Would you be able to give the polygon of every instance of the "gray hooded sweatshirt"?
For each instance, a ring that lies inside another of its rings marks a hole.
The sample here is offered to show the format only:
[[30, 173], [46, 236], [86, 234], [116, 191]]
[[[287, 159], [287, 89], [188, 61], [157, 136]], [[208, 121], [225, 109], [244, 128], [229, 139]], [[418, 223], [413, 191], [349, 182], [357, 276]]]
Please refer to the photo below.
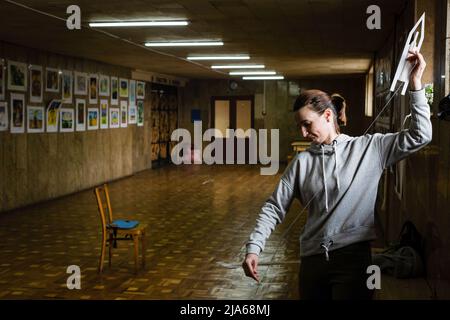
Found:
[[375, 239], [374, 218], [374, 210], [378, 186], [383, 170], [425, 146], [432, 138], [432, 130], [429, 107], [423, 89], [418, 91], [410, 91], [411, 103], [411, 121], [409, 129], [395, 133], [367, 135], [356, 137], [341, 134], [329, 145], [312, 144], [310, 148], [296, 155], [287, 168], [271, 197], [264, 204], [257, 220], [256, 226], [247, 243], [247, 253], [259, 254], [264, 248], [265, 242], [277, 224], [282, 222], [294, 198], [298, 198], [303, 206], [310, 202], [307, 221], [300, 237], [300, 256], [307, 256], [324, 253], [328, 256], [328, 252], [357, 242]]

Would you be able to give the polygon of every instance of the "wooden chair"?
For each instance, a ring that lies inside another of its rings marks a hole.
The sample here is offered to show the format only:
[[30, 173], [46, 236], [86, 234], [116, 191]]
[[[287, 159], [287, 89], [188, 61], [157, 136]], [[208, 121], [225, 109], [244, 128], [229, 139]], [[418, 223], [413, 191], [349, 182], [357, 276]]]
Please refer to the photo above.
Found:
[[137, 274], [138, 266], [138, 262], [139, 240], [141, 240], [142, 265], [143, 269], [145, 266], [145, 237], [146, 225], [139, 224], [139, 221], [119, 220], [113, 220], [113, 215], [107, 183], [102, 186], [96, 187], [94, 191], [96, 198], [101, 220], [102, 230], [102, 242], [100, 259], [98, 272], [101, 273], [103, 268], [106, 246], [108, 243], [109, 251], [109, 267], [111, 267], [112, 251], [112, 247], [117, 248], [117, 240], [130, 240], [134, 242], [135, 271]]

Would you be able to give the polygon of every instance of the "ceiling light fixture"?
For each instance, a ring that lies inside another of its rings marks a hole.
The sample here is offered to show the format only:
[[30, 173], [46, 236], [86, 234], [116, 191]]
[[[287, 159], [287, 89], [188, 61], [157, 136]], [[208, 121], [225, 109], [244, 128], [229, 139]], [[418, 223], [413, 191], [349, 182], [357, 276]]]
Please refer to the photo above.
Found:
[[277, 73], [274, 71], [233, 71], [228, 73], [230, 74], [228, 75], [274, 75]]
[[173, 41], [169, 41], [167, 42], [149, 42], [145, 43], [145, 46], [152, 47], [168, 47], [187, 46], [222, 46], [225, 44], [221, 41], [191, 41], [179, 42]]
[[89, 23], [90, 28], [91, 27], [131, 27], [154, 26], [184, 26], [188, 25], [188, 21], [175, 20], [173, 21], [135, 21], [113, 22], [95, 22]]
[[251, 58], [247, 55], [243, 56], [188, 56], [187, 59], [190, 60], [247, 60]]
[[214, 65], [210, 67], [213, 69], [261, 69], [265, 68], [265, 65]]
[[284, 79], [284, 76], [245, 76], [241, 79], [246, 80], [280, 80]]

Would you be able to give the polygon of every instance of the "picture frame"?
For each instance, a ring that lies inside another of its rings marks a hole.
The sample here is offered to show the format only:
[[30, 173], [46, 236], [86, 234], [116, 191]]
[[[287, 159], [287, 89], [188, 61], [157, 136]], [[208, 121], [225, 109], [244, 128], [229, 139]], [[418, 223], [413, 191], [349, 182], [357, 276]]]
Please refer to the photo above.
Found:
[[61, 79], [62, 95], [62, 103], [72, 104], [73, 102], [72, 98], [73, 94], [73, 78], [72, 71], [64, 70], [63, 70]]
[[145, 99], [145, 82], [143, 81], [137, 81], [136, 92], [136, 98], [139, 99]]
[[88, 130], [97, 130], [99, 127], [99, 112], [98, 108], [88, 108], [87, 118]]
[[144, 124], [144, 101], [142, 100], [138, 100], [137, 103], [137, 126], [143, 126]]
[[10, 98], [11, 113], [10, 116], [10, 133], [25, 133], [25, 94], [11, 93]]
[[70, 108], [61, 108], [60, 111], [60, 132], [74, 132], [75, 127], [74, 114], [74, 109]]
[[5, 85], [6, 71], [5, 60], [0, 58], [0, 100], [4, 100], [5, 98]]
[[109, 127], [112, 128], [120, 128], [120, 109], [118, 108], [110, 108], [109, 111], [110, 112], [109, 119], [110, 119], [110, 123]]
[[120, 111], [121, 109], [120, 118], [120, 126], [121, 128], [125, 128], [127, 127], [128, 119], [128, 105], [126, 100], [121, 100], [120, 103]]
[[104, 75], [100, 75], [99, 78], [99, 96], [109, 96], [110, 94], [110, 80], [109, 76]]
[[74, 94], [77, 95], [87, 95], [87, 83], [88, 77], [86, 73], [78, 72], [74, 72]]
[[58, 130], [59, 116], [59, 110], [62, 104], [62, 100], [53, 99], [48, 105], [46, 115], [46, 131], [49, 132], [57, 132]]
[[137, 106], [135, 105], [130, 105], [129, 108], [128, 120], [128, 124], [137, 124]]
[[374, 63], [375, 77], [375, 97], [373, 110], [374, 116], [378, 116], [378, 118], [374, 125], [374, 127], [377, 131], [382, 132], [390, 130], [391, 122], [391, 117], [390, 113], [385, 112], [380, 115], [380, 113], [384, 105], [388, 102], [391, 93], [390, 90], [391, 76], [393, 72], [394, 46], [393, 37], [391, 36], [383, 46], [377, 55]]
[[86, 129], [86, 100], [84, 99], [78, 99], [77, 97], [75, 106], [76, 112], [76, 116], [75, 114], [76, 120], [76, 131], [85, 131]]
[[135, 106], [136, 104], [136, 81], [134, 80], [130, 80], [129, 83], [129, 106]]
[[29, 90], [30, 96], [29, 101], [33, 103], [42, 103], [43, 99], [43, 70], [42, 66], [35, 65], [31, 65], [29, 69], [30, 74], [29, 79], [30, 77], [30, 86]]
[[27, 132], [30, 133], [41, 133], [45, 132], [45, 110], [43, 106], [28, 106], [27, 109]]
[[119, 85], [118, 78], [116, 77], [112, 77], [110, 78], [111, 86], [111, 106], [116, 105], [118, 106], [119, 104]]
[[120, 97], [123, 98], [128, 98], [128, 79], [119, 78], [119, 89]]
[[19, 62], [8, 60], [8, 90], [17, 91], [27, 91], [27, 76], [28, 72], [27, 65], [28, 64]]
[[108, 106], [108, 100], [106, 99], [101, 99], [100, 102], [100, 129], [108, 129]]
[[98, 102], [98, 77], [96, 74], [92, 74], [90, 75], [89, 76], [89, 104], [97, 104]]
[[48, 92], [53, 92], [58, 93], [59, 91], [59, 74], [60, 74], [58, 69], [47, 67], [46, 70], [46, 76], [45, 81], [46, 87], [45, 91]]
[[9, 120], [8, 115], [8, 106], [7, 102], [3, 101], [0, 101], [0, 131], [7, 131], [8, 129], [8, 124]]

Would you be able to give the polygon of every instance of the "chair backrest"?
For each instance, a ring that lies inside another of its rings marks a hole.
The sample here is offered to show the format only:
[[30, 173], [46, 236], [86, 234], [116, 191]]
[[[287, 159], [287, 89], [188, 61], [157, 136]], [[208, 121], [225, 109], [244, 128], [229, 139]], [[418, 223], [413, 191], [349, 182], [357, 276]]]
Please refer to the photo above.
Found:
[[107, 226], [107, 225], [111, 224], [113, 220], [111, 204], [110, 200], [108, 187], [107, 184], [102, 185], [104, 186], [96, 187], [94, 191], [96, 197], [98, 208], [100, 214], [102, 225], [102, 229], [105, 230]]

